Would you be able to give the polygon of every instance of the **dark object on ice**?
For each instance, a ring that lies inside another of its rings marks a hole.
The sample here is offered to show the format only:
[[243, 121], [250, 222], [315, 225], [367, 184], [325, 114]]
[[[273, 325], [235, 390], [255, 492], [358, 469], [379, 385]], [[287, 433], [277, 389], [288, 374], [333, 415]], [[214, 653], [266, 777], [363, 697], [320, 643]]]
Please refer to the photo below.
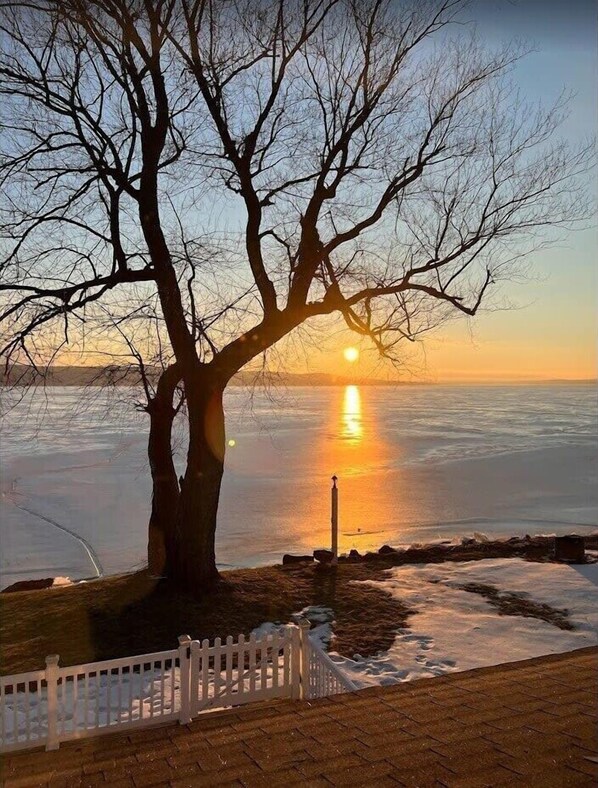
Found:
[[554, 554], [555, 560], [576, 563], [583, 563], [585, 560], [585, 548], [584, 537], [577, 535], [566, 535], [568, 536], [555, 537], [554, 544]]
[[351, 549], [349, 553], [349, 557], [352, 558], [361, 558], [361, 554], [355, 549]]
[[332, 551], [324, 549], [317, 549], [313, 551], [313, 556], [315, 560], [321, 563], [329, 563], [333, 560], [333, 555]]
[[23, 591], [36, 590], [47, 588], [52, 586], [54, 582], [54, 578], [44, 578], [46, 579], [29, 580], [19, 581], [3, 589], [1, 593], [7, 593]]
[[290, 564], [294, 564], [306, 562], [312, 562], [315, 558], [311, 555], [300, 555], [284, 554], [282, 560], [283, 565]]
[[393, 554], [397, 553], [397, 550], [388, 545], [384, 545], [379, 549], [378, 553], [382, 555], [387, 554]]

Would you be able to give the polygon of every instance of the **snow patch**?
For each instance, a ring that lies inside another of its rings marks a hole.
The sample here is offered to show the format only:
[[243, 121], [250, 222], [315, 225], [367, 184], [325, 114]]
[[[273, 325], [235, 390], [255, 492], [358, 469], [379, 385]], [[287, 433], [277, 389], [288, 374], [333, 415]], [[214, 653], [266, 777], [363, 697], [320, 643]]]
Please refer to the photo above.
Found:
[[[598, 643], [598, 565], [568, 565], [526, 562], [522, 559], [510, 558], [467, 562], [403, 566], [388, 570], [389, 579], [382, 581], [360, 581], [386, 591], [417, 612], [409, 619], [410, 629], [399, 629], [394, 643], [387, 652], [365, 659], [356, 655], [353, 661], [334, 654], [335, 660], [357, 686], [394, 683], [568, 651]], [[567, 610], [575, 630], [566, 631], [534, 618], [502, 615], [480, 595], [463, 590], [459, 587], [468, 583], [493, 585], [501, 591], [517, 593], [527, 599]]]
[[[313, 605], [305, 607], [300, 611], [291, 615], [291, 621], [288, 623], [295, 623], [302, 618], [309, 620], [312, 626], [309, 632], [310, 639], [315, 642], [318, 646], [327, 651], [334, 636], [333, 629], [335, 622], [335, 613], [330, 607]], [[275, 632], [282, 634], [288, 624], [284, 624], [280, 622], [264, 622], [252, 630], [251, 634], [255, 634], [257, 638], [269, 635]]]
[[335, 622], [335, 616], [334, 612], [331, 608], [324, 606], [307, 606], [301, 610], [298, 615], [308, 619], [312, 625], [309, 634], [310, 639], [318, 645], [322, 650], [327, 651], [334, 637], [333, 629]]

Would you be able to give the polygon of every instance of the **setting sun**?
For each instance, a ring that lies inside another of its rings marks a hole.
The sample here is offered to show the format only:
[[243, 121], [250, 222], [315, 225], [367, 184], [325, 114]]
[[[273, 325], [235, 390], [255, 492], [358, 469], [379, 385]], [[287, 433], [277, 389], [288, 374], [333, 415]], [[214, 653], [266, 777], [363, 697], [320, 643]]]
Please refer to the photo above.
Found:
[[357, 348], [353, 347], [348, 347], [343, 350], [345, 360], [352, 363], [358, 360], [359, 356], [359, 352]]

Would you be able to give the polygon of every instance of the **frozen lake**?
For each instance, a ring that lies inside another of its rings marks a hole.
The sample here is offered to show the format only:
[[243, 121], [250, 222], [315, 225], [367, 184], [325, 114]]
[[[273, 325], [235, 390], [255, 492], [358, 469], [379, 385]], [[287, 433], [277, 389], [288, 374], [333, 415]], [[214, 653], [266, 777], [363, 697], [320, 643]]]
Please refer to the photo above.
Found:
[[[248, 566], [279, 562], [284, 552], [308, 552], [329, 542], [329, 479], [334, 472], [340, 477], [340, 550], [366, 550], [388, 543], [395, 545], [457, 537], [477, 531], [498, 535], [594, 531], [598, 522], [597, 405], [594, 385], [535, 386], [440, 386], [295, 388], [269, 391], [231, 388], [226, 396], [227, 437], [236, 443], [228, 450], [219, 519], [217, 553], [220, 566]], [[62, 575], [79, 578], [124, 571], [144, 564], [150, 488], [146, 457], [147, 416], [134, 410], [135, 390], [53, 388], [39, 392], [9, 411], [2, 424], [0, 522], [2, 587], [19, 579]], [[179, 463], [184, 453], [184, 439], [179, 437], [176, 450]]]

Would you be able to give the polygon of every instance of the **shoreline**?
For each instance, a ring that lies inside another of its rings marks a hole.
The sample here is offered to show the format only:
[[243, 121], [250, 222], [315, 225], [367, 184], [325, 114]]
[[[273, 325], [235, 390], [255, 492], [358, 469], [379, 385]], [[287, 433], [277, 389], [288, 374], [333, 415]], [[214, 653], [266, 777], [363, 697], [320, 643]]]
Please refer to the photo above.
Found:
[[[383, 564], [385, 568], [410, 564], [481, 560], [489, 558], [523, 558], [530, 561], [551, 561], [555, 534], [539, 534], [519, 536], [515, 535], [493, 539], [484, 534], [458, 539], [438, 539], [420, 543], [390, 545], [384, 544], [376, 551], [368, 551], [364, 553], [354, 550], [339, 555], [338, 564], [370, 564], [376, 566]], [[62, 576], [29, 579], [16, 581], [0, 589], [0, 595], [43, 590], [51, 588], [69, 588], [84, 584], [89, 585], [147, 573], [145, 566], [125, 572], [105, 573], [101, 575], [74, 579]], [[229, 574], [279, 568], [287, 569], [291, 566], [306, 565], [311, 561], [298, 561], [293, 554], [289, 554], [292, 560], [285, 564], [284, 555], [280, 562], [250, 566], [219, 566], [219, 572], [224, 581]], [[592, 525], [575, 523], [572, 527], [594, 529], [591, 533], [578, 533], [572, 530], [566, 535], [574, 535], [583, 537], [586, 550], [598, 551], [598, 528]], [[330, 568], [315, 561], [311, 564], [324, 570]], [[595, 561], [591, 559], [585, 563], [598, 562], [598, 557]], [[159, 581], [166, 578], [152, 578]]]

